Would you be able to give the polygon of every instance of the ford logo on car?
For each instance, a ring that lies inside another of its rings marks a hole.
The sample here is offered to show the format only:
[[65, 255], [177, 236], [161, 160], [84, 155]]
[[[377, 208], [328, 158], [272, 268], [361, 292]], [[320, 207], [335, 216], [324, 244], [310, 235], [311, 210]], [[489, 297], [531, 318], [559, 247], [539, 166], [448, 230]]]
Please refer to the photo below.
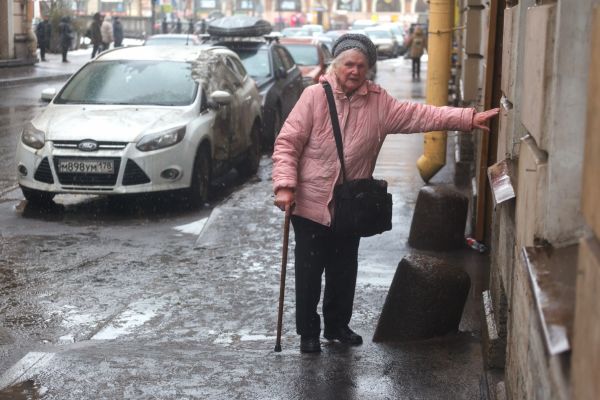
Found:
[[96, 141], [90, 140], [82, 140], [78, 145], [78, 149], [82, 151], [96, 151], [98, 148], [98, 144]]

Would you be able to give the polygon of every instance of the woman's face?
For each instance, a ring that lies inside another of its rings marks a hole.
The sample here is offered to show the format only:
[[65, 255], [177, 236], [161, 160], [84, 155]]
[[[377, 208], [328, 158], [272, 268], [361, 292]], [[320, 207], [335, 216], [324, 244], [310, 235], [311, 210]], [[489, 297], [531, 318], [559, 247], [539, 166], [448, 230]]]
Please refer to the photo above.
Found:
[[343, 92], [349, 95], [359, 88], [365, 82], [368, 69], [368, 61], [366, 55], [360, 51], [355, 49], [351, 49], [343, 52], [339, 55], [339, 59], [336, 65], [335, 70], [336, 76]]

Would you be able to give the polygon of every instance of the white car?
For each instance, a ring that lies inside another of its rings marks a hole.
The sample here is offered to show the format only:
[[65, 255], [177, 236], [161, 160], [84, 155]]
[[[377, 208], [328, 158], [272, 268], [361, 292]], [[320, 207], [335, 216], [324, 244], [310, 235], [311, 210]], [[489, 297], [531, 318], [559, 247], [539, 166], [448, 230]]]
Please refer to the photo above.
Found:
[[42, 94], [53, 99], [42, 113], [26, 125], [17, 146], [16, 159], [18, 182], [26, 199], [33, 202], [50, 202], [57, 193], [78, 193], [112, 195], [166, 191], [184, 189], [193, 204], [200, 205], [207, 201], [211, 179], [227, 172], [234, 166], [243, 175], [251, 175], [257, 171], [260, 158], [261, 102], [255, 83], [247, 74], [238, 56], [226, 48], [206, 45], [187, 47], [139, 46], [107, 51], [85, 65], [56, 93]]

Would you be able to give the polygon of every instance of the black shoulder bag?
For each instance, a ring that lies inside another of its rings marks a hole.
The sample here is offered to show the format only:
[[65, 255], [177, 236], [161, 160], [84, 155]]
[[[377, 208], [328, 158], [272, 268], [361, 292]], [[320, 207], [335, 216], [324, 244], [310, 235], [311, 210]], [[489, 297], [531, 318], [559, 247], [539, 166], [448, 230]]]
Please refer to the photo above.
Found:
[[325, 81], [323, 85], [326, 92], [337, 150], [341, 165], [342, 183], [334, 187], [334, 216], [332, 227], [335, 233], [350, 236], [369, 237], [392, 229], [391, 219], [392, 215], [392, 195], [387, 192], [387, 182], [383, 180], [378, 180], [371, 178], [351, 180], [347, 181], [346, 177], [343, 152], [343, 146], [336, 107], [331, 86]]

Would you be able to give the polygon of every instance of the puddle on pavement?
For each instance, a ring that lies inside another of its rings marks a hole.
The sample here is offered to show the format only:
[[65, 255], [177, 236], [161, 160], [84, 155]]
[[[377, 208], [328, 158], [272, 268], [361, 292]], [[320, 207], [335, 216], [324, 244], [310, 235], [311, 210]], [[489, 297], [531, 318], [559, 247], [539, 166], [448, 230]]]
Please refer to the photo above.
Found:
[[31, 380], [25, 381], [6, 388], [0, 391], [0, 400], [39, 400], [43, 398], [43, 389], [35, 381]]

